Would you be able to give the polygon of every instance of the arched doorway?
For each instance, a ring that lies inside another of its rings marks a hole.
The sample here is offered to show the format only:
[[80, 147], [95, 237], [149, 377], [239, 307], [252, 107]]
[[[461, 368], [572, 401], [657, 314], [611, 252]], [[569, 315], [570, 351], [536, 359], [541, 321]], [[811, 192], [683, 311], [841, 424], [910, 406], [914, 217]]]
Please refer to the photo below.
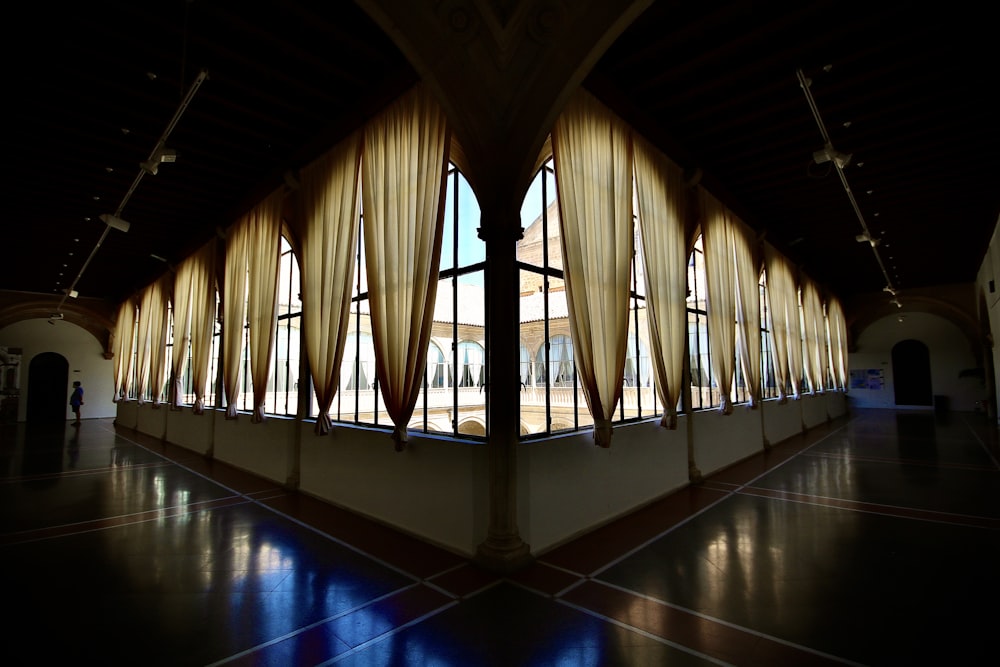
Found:
[[983, 391], [984, 395], [982, 405], [987, 417], [992, 421], [997, 417], [995, 367], [992, 342], [993, 338], [990, 325], [989, 310], [984, 297], [980, 293], [980, 304], [979, 308], [982, 345], [981, 349], [984, 380]]
[[929, 350], [925, 344], [917, 340], [910, 339], [901, 341], [893, 346], [891, 354], [895, 397], [895, 405], [932, 406], [933, 402]]
[[62, 355], [52, 352], [44, 352], [33, 357], [29, 366], [26, 419], [28, 423], [65, 423], [67, 419], [68, 403], [68, 377], [69, 363]]

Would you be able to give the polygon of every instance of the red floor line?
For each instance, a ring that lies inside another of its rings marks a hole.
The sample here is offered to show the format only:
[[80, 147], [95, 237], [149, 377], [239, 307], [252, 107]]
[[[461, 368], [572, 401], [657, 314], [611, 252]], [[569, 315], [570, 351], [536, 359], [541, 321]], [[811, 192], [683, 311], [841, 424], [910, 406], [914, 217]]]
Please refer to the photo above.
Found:
[[795, 665], [799, 667], [824, 667], [855, 664], [849, 661], [688, 610], [602, 582], [590, 581], [569, 592], [563, 600], [593, 614], [602, 616], [661, 639], [691, 652], [733, 664], [749, 667], [773, 667], [777, 665]]
[[1000, 519], [988, 517], [955, 514], [915, 508], [909, 508], [818, 496], [756, 487], [745, 487], [737, 492], [746, 495], [841, 508], [903, 518], [917, 519], [959, 525], [966, 525], [991, 529], [1000, 529]]
[[82, 533], [141, 523], [155, 519], [172, 518], [205, 510], [231, 506], [248, 502], [244, 497], [231, 496], [225, 498], [179, 506], [145, 511], [138, 513], [105, 518], [75, 523], [28, 530], [0, 535], [0, 545], [9, 545], [67, 536]]
[[980, 470], [994, 472], [998, 472], [996, 467], [976, 464], [952, 463], [941, 461], [931, 461], [914, 459], [887, 457], [859, 456], [851, 454], [815, 452], [809, 452], [805, 455], [820, 458], [882, 463], [892, 463], [926, 467], [938, 469]]
[[[98, 474], [106, 474], [122, 467], [110, 464], [108, 466], [99, 468], [86, 468], [42, 474], [32, 475], [9, 476], [2, 479], [0, 483], [16, 483], [28, 481], [37, 481], [49, 479], [56, 479], [87, 476]], [[171, 461], [161, 461], [157, 462], [126, 467], [132, 469], [154, 468], [171, 465]]]

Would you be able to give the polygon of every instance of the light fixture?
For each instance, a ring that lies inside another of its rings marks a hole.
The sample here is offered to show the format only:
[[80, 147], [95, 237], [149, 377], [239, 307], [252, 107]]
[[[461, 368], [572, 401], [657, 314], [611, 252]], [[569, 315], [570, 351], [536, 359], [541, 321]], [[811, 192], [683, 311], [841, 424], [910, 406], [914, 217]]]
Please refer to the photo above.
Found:
[[62, 290], [71, 298], [76, 298], [78, 297], [78, 293], [76, 290], [67, 288], [67, 289]]
[[160, 163], [171, 163], [176, 162], [177, 156], [176, 150], [167, 148], [162, 148], [155, 151], [149, 159], [139, 164], [142, 170], [150, 175], [156, 175], [158, 172], [158, 167]]
[[832, 144], [827, 143], [825, 147], [813, 153], [813, 160], [818, 164], [822, 164], [831, 160], [841, 169], [845, 168], [850, 162], [852, 158], [852, 154], [848, 154], [842, 153], [833, 148]]
[[897, 306], [897, 308], [901, 308], [902, 306], [901, 301], [900, 303], [899, 299], [894, 297], [889, 303], [893, 304]]
[[110, 214], [102, 214], [98, 218], [109, 227], [124, 232], [128, 232], [130, 227], [130, 223]]
[[895, 297], [896, 295], [896, 290], [892, 287], [887, 285], [887, 286], [883, 288], [883, 291], [886, 292], [890, 293], [891, 295]]
[[871, 237], [870, 233], [864, 232], [866, 233], [856, 235], [856, 241], [861, 242], [868, 242], [873, 248], [879, 245], [881, 241], [880, 239]]

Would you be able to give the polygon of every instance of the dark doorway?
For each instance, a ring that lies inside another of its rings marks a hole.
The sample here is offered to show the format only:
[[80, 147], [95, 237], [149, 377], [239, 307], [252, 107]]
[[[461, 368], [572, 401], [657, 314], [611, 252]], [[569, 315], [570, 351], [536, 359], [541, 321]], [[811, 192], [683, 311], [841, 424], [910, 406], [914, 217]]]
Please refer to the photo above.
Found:
[[68, 379], [69, 365], [66, 359], [58, 353], [46, 352], [37, 355], [30, 361], [27, 398], [26, 419], [28, 423], [40, 424], [45, 423], [65, 423], [68, 418]]
[[898, 342], [892, 349], [892, 364], [896, 405], [929, 406], [933, 405], [929, 350], [926, 345], [919, 341], [910, 339]]

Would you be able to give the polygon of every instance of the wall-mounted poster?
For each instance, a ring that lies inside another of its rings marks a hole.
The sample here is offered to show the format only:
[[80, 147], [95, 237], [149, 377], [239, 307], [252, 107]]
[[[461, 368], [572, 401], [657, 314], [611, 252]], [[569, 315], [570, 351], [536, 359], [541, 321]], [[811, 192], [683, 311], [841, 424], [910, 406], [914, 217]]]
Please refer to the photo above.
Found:
[[850, 371], [850, 388], [855, 389], [882, 390], [884, 387], [884, 371], [881, 369], [854, 369]]

